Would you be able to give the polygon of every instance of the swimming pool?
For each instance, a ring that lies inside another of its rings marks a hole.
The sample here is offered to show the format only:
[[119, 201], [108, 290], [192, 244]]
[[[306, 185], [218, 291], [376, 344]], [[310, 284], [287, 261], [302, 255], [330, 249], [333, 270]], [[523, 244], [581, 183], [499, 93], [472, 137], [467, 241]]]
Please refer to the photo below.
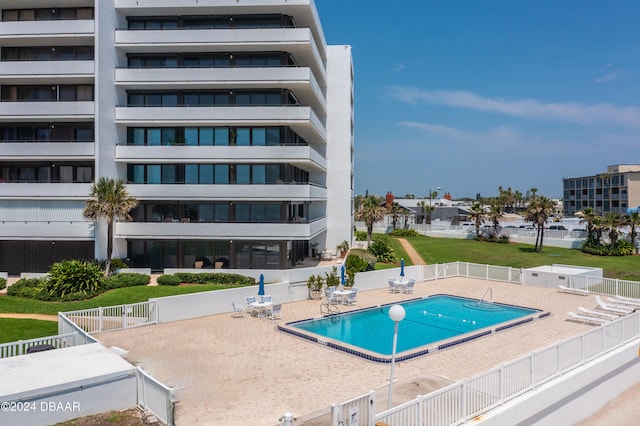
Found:
[[[448, 295], [436, 295], [412, 300], [399, 303], [406, 309], [406, 317], [399, 323], [396, 361], [401, 361], [461, 343], [545, 316], [540, 310]], [[279, 329], [316, 342], [379, 362], [389, 362], [392, 349], [392, 339], [394, 323], [390, 319], [388, 313], [392, 304], [388, 304], [341, 314], [332, 315], [322, 318], [310, 319], [289, 323]]]

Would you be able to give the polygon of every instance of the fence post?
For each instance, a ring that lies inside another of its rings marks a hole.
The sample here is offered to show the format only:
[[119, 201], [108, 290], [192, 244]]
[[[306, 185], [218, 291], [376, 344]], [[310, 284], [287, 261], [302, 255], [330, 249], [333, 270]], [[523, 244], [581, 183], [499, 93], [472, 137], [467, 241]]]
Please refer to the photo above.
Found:
[[292, 426], [293, 422], [293, 414], [290, 412], [285, 412], [283, 418], [283, 425], [286, 426]]
[[103, 308], [101, 307], [98, 308], [99, 312], [99, 323], [98, 327], [99, 327], [98, 331], [101, 332], [103, 331], [103, 325], [104, 321], [103, 314]]
[[122, 328], [125, 329], [127, 328], [126, 313], [126, 304], [123, 304], [122, 307]]

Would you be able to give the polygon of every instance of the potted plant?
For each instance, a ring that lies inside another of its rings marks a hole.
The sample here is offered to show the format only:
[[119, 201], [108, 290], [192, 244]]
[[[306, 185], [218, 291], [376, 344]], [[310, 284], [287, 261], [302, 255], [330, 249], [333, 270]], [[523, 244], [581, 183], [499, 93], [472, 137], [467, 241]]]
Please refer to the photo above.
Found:
[[319, 244], [318, 242], [313, 242], [314, 243], [311, 243], [312, 258], [316, 258], [318, 254], [317, 249], [317, 248]]
[[340, 278], [337, 273], [337, 267], [334, 266], [331, 271], [329, 274], [329, 272], [325, 272], [325, 276], [326, 276], [325, 280], [327, 287], [333, 287], [337, 288], [341, 283], [340, 282]]
[[307, 286], [309, 290], [309, 298], [316, 300], [320, 300], [322, 297], [322, 290], [324, 283], [323, 277], [320, 275], [316, 275], [318, 276], [312, 274], [308, 277]]
[[339, 252], [341, 253], [341, 257], [345, 257], [349, 249], [349, 243], [345, 240], [336, 247]]

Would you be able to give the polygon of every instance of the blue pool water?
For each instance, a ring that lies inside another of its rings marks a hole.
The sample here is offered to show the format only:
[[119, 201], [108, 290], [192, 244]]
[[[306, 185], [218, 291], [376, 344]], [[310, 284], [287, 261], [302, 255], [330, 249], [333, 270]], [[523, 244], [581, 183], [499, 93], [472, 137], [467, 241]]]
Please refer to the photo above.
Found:
[[[404, 320], [399, 323], [398, 332], [397, 352], [399, 353], [469, 333], [540, 312], [539, 310], [446, 295], [438, 295], [401, 303], [407, 312]], [[391, 355], [394, 323], [388, 316], [390, 305], [378, 307], [317, 319], [307, 320], [290, 324], [289, 325], [301, 330], [338, 341], [383, 355]]]

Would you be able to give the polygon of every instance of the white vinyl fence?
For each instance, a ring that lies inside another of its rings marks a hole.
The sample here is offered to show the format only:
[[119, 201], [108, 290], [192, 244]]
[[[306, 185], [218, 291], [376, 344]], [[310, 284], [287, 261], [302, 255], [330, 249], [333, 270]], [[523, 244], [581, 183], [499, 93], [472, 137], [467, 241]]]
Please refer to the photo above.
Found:
[[546, 382], [564, 374], [588, 361], [640, 337], [640, 312], [635, 313], [540, 350], [463, 381], [456, 383], [383, 412], [375, 416], [375, 420], [394, 426], [425, 425], [433, 426], [459, 424], [467, 421], [525, 392], [531, 391]]
[[8, 343], [0, 344], [0, 358], [6, 358], [26, 354], [28, 349], [31, 347], [45, 345], [49, 345], [56, 349], [67, 347], [76, 346], [78, 343], [78, 332], [72, 332], [70, 333], [62, 334], [55, 336], [50, 336], [27, 340], [22, 340]]
[[[59, 332], [73, 331], [76, 336], [76, 344], [97, 343], [100, 342], [89, 334], [95, 332], [121, 329], [157, 323], [157, 314], [155, 302], [145, 302], [128, 305], [122, 305], [62, 313], [58, 314]], [[137, 403], [141, 408], [150, 412], [164, 425], [173, 426], [174, 422], [175, 401], [172, 389], [166, 386], [138, 368], [137, 377]]]
[[155, 301], [148, 301], [139, 303], [119, 305], [60, 313], [64, 317], [86, 332], [89, 333], [118, 330], [153, 324], [157, 324], [157, 310]]
[[172, 389], [158, 381], [138, 367], [137, 378], [137, 403], [142, 409], [147, 410], [154, 414], [162, 423], [168, 426], [174, 426], [174, 421], [175, 401]]
[[373, 425], [374, 423], [375, 411], [374, 413], [375, 394], [374, 390], [370, 392], [339, 404], [332, 405], [331, 409], [332, 425], [357, 425], [361, 424], [366, 425]]

